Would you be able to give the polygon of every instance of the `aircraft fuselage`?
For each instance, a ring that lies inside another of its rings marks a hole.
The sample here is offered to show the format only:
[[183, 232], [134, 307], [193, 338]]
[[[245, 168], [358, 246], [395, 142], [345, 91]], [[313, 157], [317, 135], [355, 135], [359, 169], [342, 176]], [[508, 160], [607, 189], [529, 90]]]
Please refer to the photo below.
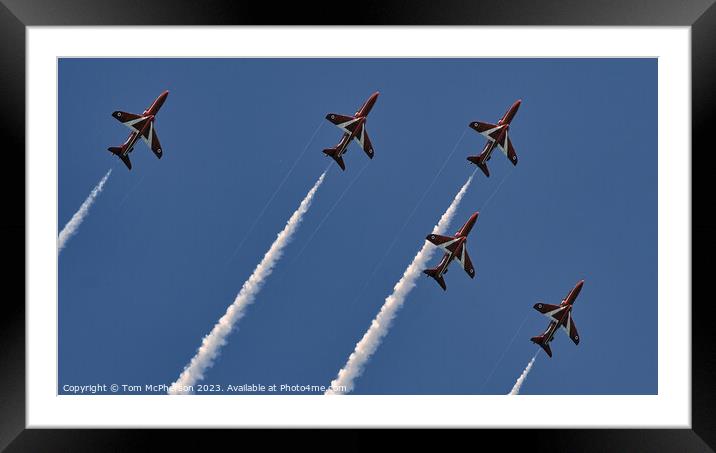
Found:
[[543, 334], [546, 343], [551, 342], [560, 325], [562, 325], [569, 315], [572, 310], [574, 303], [582, 288], [584, 282], [580, 281], [570, 292], [565, 299], [561, 302], [560, 307], [564, 307], [564, 309], [560, 311], [560, 315], [559, 322], [552, 320]]
[[510, 124], [517, 112], [521, 104], [521, 100], [518, 100], [511, 106], [497, 123], [498, 128], [500, 128], [500, 132], [496, 140], [492, 141], [488, 140], [479, 156], [479, 160], [480, 164], [483, 164], [489, 160], [498, 142], [501, 142], [504, 135], [508, 132]]
[[344, 172], [346, 168], [342, 155], [345, 154], [352, 140], [356, 141], [371, 160], [374, 156], [374, 150], [370, 139], [366, 130], [366, 122], [367, 116], [373, 107], [380, 93], [376, 92], [371, 95], [353, 115], [346, 115], [335, 113], [328, 113], [325, 118], [343, 131], [340, 141], [333, 147], [324, 149], [323, 152], [326, 156], [331, 157], [339, 166]]
[[[377, 100], [379, 93], [376, 92], [369, 97], [359, 109], [355, 112], [354, 116], [359, 124], [357, 126], [360, 126], [361, 123], [365, 123], [367, 116], [373, 107]], [[339, 142], [335, 147], [337, 150], [337, 156], [341, 156], [346, 152], [351, 141], [355, 138], [356, 134], [361, 128], [359, 127], [355, 127], [351, 133], [344, 133]]]
[[461, 251], [465, 241], [467, 237], [463, 237], [458, 240], [454, 252], [446, 252], [437, 267], [438, 269], [438, 275], [439, 277], [445, 274], [450, 264]]
[[126, 156], [130, 153], [138, 140], [142, 135], [150, 126], [150, 124], [154, 122], [154, 115], [150, 115], [149, 119], [145, 124], [141, 133], [135, 131], [131, 132], [124, 144], [122, 146], [123, 150], [124, 150], [122, 154]]
[[153, 101], [149, 107], [144, 110], [142, 114], [136, 114], [117, 110], [112, 113], [112, 117], [117, 120], [130, 129], [130, 134], [121, 146], [111, 146], [107, 150], [122, 160], [129, 170], [133, 169], [129, 156], [137, 142], [140, 138], [146, 141], [148, 146], [159, 160], [162, 156], [162, 149], [154, 125], [156, 116], [168, 96], [169, 91], [165, 90]]
[[[351, 141], [355, 138], [356, 135], [355, 132], [360, 129], [357, 126], [354, 130], [354, 132], [348, 133], [347, 132], [343, 134], [338, 144], [335, 146], [337, 150], [337, 156], [342, 156], [346, 152]], [[360, 117], [357, 122], [361, 123], [365, 122], [365, 117]]]
[[143, 115], [148, 115], [155, 116], [164, 103], [170, 91], [167, 90], [160, 94], [157, 98], [151, 105], [150, 107], [143, 112]]
[[355, 114], [356, 117], [366, 117], [369, 113], [373, 107], [378, 98], [379, 94], [378, 92], [372, 94]]
[[438, 276], [441, 276], [445, 274], [450, 264], [456, 257], [461, 255], [467, 239], [467, 237], [475, 224], [479, 213], [474, 213], [462, 227], [455, 233], [456, 242], [452, 252], [446, 252], [437, 267], [438, 269]]
[[166, 99], [170, 91], [166, 90], [158, 96], [148, 108], [143, 111], [142, 116], [148, 119], [145, 123], [141, 133], [135, 131], [131, 132], [124, 144], [122, 146], [123, 150], [122, 155], [126, 156], [130, 153], [138, 140], [146, 130], [147, 128], [152, 127], [156, 115], [166, 100]]

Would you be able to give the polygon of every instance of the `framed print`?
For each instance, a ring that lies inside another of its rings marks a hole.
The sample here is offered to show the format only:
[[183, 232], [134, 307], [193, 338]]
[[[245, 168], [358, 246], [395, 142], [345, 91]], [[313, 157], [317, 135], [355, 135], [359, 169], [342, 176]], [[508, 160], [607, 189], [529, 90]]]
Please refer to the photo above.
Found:
[[712, 226], [692, 222], [692, 149], [709, 149], [705, 139], [713, 98], [715, 8], [709, 0], [682, 5], [596, 2], [565, 6], [555, 2], [513, 2], [497, 9], [457, 2], [411, 8], [383, 1], [349, 16], [316, 3], [316, 16], [299, 18], [296, 5], [275, 12], [269, 5], [221, 2], [200, 9], [183, 2], [148, 2], [140, 14], [108, 2], [3, 2], [5, 144], [26, 153], [7, 153], [5, 186], [7, 194], [25, 188], [22, 204], [13, 197], [3, 231], [26, 240], [7, 241], [11, 255], [26, 264], [5, 271], [6, 287], [21, 288], [3, 317], [2, 447], [11, 451], [132, 449], [137, 443], [162, 442], [164, 436], [142, 428], [361, 428], [350, 435], [352, 449], [371, 446], [371, 428], [481, 428], [461, 435], [504, 440], [504, 427], [529, 434], [508, 439], [513, 446], [554, 448], [554, 433], [562, 433], [557, 450], [710, 451], [716, 443], [711, 413], [713, 344], [706, 304], [692, 297], [692, 235], [708, 237]]

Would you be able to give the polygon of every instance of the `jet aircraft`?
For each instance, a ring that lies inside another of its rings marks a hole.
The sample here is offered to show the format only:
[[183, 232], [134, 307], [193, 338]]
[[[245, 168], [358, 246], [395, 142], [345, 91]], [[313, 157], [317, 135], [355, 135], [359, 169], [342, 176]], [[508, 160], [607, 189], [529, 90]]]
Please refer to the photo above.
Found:
[[353, 139], [357, 140], [364, 152], [372, 159], [374, 155], [373, 147], [365, 127], [368, 113], [370, 112], [380, 93], [375, 91], [353, 116], [344, 115], [333, 113], [329, 113], [326, 118], [344, 132], [338, 144], [331, 148], [324, 149], [323, 152], [335, 160], [342, 170], [345, 170], [345, 164], [342, 156], [345, 154], [350, 143]]
[[454, 259], [458, 260], [467, 274], [473, 279], [475, 275], [475, 270], [466, 249], [466, 240], [478, 217], [479, 212], [475, 212], [461, 228], [456, 232], [455, 236], [444, 236], [436, 234], [429, 234], [426, 238], [428, 241], [441, 248], [446, 251], [443, 258], [435, 268], [423, 270], [425, 274], [435, 279], [442, 289], [446, 291], [446, 285], [443, 276], [447, 271], [449, 265]]
[[468, 156], [467, 160], [477, 165], [488, 178], [490, 175], [487, 165], [496, 146], [508, 157], [512, 164], [516, 166], [518, 161], [515, 150], [508, 135], [510, 124], [521, 104], [521, 100], [517, 100], [499, 120], [496, 124], [480, 122], [473, 122], [468, 125], [482, 135], [488, 140], [480, 154], [475, 156]]
[[549, 344], [553, 339], [558, 328], [561, 326], [573, 342], [578, 346], [580, 338], [571, 314], [573, 305], [583, 286], [585, 280], [580, 280], [562, 301], [560, 305], [554, 305], [542, 303], [535, 304], [533, 308], [543, 314], [551, 320], [546, 330], [543, 334], [531, 338], [532, 342], [539, 345], [547, 353], [549, 357], [552, 357], [552, 352]]
[[119, 157], [131, 171], [132, 166], [129, 156], [140, 136], [145, 141], [157, 158], [161, 159], [163, 153], [154, 125], [155, 117], [168, 96], [169, 91], [165, 91], [140, 115], [119, 111], [112, 112], [112, 116], [129, 128], [131, 132], [125, 143], [118, 147], [109, 147], [108, 151]]

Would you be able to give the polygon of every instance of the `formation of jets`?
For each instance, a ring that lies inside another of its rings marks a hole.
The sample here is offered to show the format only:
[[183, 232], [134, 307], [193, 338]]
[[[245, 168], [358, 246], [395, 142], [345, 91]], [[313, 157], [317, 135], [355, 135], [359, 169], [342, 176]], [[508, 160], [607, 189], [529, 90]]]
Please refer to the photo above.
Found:
[[[155, 118], [170, 92], [165, 91], [140, 115], [119, 111], [113, 112], [112, 116], [131, 130], [129, 137], [121, 146], [107, 148], [110, 152], [119, 157], [130, 171], [132, 166], [129, 156], [138, 140], [143, 139], [157, 158], [161, 158], [163, 152], [154, 126]], [[377, 100], [380, 92], [374, 92], [353, 115], [345, 115], [334, 113], [327, 114], [325, 118], [344, 132], [336, 146], [322, 150], [324, 154], [332, 158], [344, 172], [346, 168], [343, 157], [352, 141], [356, 141], [371, 160], [374, 155], [374, 149], [366, 129], [367, 117]], [[479, 213], [475, 212], [453, 236], [430, 234], [425, 239], [443, 250], [444, 254], [437, 266], [422, 271], [428, 276], [433, 278], [443, 290], [447, 290], [444, 276], [453, 260], [457, 260], [470, 278], [475, 278], [475, 270], [467, 251], [466, 240], [477, 220]], [[510, 126], [521, 104], [521, 100], [517, 100], [495, 124], [477, 121], [471, 122], [468, 126], [488, 139], [479, 155], [468, 156], [467, 160], [476, 165], [488, 178], [490, 174], [487, 164], [496, 147], [502, 151], [513, 165], [517, 165], [518, 159], [509, 135]], [[560, 305], [538, 303], [534, 305], [535, 309], [549, 318], [550, 322], [544, 333], [530, 339], [552, 357], [550, 345], [558, 328], [562, 327], [575, 344], [579, 344], [579, 336], [571, 315], [573, 304], [583, 285], [582, 279], [570, 292]]]

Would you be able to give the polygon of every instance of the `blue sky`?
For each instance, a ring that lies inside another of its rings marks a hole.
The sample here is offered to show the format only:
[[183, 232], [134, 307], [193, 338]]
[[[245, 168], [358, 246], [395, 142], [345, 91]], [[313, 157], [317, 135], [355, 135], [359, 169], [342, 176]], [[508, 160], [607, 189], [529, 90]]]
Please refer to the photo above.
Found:
[[[482, 211], [467, 243], [478, 276], [472, 281], [454, 265], [446, 276], [448, 291], [444, 293], [430, 278], [420, 278], [390, 332], [357, 381], [354, 394], [507, 394], [537, 348], [528, 339], [544, 330], [548, 320], [531, 308], [535, 302], [558, 303], [579, 279], [587, 280], [573, 311], [582, 342], [575, 347], [561, 331], [552, 344], [553, 359], [540, 354], [521, 391], [525, 394], [657, 394], [657, 61], [653, 59], [369, 59], [321, 60], [239, 59], [61, 59], [59, 65], [59, 228], [63, 227], [107, 170], [115, 169], [90, 213], [59, 257], [59, 385], [116, 384], [168, 384], [175, 380], [329, 161], [320, 151], [337, 143], [341, 132], [323, 118], [329, 112], [351, 114], [375, 90], [382, 92], [367, 122], [376, 155], [371, 162], [354, 143], [345, 156], [347, 172], [332, 166], [292, 244], [202, 383], [209, 384], [330, 384], [432, 228], [474, 168], [464, 158], [480, 151], [485, 141], [467, 126], [471, 120], [496, 121], [516, 98], [524, 100], [510, 131], [520, 161], [514, 169], [500, 152], [490, 161], [491, 178], [478, 173], [449, 230], [455, 231], [474, 211]], [[166, 88], [171, 92], [155, 123], [165, 156], [158, 161], [142, 142], [134, 148], [131, 173], [105, 149], [122, 144], [129, 131], [110, 116], [114, 109], [140, 113]], [[457, 150], [369, 282], [368, 278], [457, 142]], [[248, 229], [320, 125], [315, 139], [253, 231]], [[300, 256], [300, 249], [360, 170], [365, 169]], [[232, 260], [232, 253], [247, 234], [246, 241]]]

